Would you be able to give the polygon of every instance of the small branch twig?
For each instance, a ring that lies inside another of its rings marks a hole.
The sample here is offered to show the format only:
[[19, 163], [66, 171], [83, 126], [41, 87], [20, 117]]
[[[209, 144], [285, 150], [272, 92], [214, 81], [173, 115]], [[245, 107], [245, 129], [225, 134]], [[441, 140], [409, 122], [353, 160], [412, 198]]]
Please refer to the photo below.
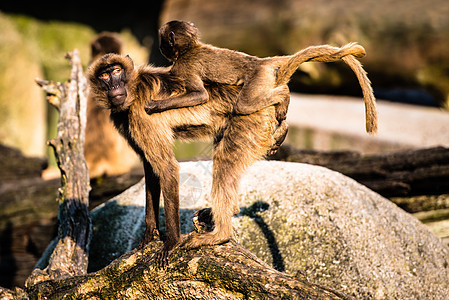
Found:
[[48, 102], [52, 105], [59, 111], [60, 105], [60, 99], [66, 97], [65, 92], [65, 88], [64, 84], [57, 82], [49, 81], [36, 78], [35, 81], [46, 93], [46, 98]]

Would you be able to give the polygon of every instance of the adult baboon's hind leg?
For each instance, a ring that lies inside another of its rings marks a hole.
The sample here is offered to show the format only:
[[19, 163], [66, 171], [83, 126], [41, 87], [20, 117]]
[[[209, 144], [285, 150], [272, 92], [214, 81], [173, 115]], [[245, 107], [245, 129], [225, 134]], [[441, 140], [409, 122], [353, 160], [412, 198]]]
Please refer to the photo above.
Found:
[[239, 212], [238, 189], [240, 177], [251, 164], [256, 160], [262, 158], [272, 146], [274, 142], [273, 135], [273, 129], [277, 124], [275, 117], [274, 107], [270, 107], [257, 113], [247, 116], [242, 116], [234, 117], [224, 134], [222, 139], [217, 144], [214, 152], [213, 165], [213, 179], [211, 195], [212, 201], [212, 217], [214, 225], [214, 229], [210, 232], [200, 234], [196, 233], [192, 233], [181, 243], [182, 248], [196, 248], [205, 245], [213, 245], [222, 243], [230, 240], [233, 236], [233, 230], [231, 222], [231, 217]]

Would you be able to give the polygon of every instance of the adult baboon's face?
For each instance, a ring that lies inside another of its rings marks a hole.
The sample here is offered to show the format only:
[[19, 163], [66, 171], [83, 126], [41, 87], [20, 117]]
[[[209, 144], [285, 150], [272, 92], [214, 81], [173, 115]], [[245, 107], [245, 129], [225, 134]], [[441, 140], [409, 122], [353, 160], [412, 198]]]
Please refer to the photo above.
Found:
[[100, 73], [98, 77], [99, 79], [107, 90], [107, 94], [108, 100], [112, 106], [119, 106], [123, 105], [127, 97], [127, 92], [125, 86], [126, 81], [125, 78], [125, 73], [123, 67], [119, 64], [115, 64], [117, 65], [110, 66], [100, 71]]

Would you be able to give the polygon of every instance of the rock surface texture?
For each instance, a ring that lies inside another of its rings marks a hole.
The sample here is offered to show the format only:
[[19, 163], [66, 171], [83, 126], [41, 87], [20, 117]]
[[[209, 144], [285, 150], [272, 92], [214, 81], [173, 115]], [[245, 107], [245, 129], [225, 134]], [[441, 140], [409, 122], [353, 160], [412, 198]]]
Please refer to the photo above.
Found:
[[[296, 163], [261, 161], [252, 166], [241, 180], [240, 190], [241, 194], [240, 202], [241, 212], [232, 220], [239, 243], [278, 270], [293, 274], [305, 274], [310, 281], [334, 288], [357, 298], [392, 299], [444, 299], [449, 293], [449, 248], [417, 220], [381, 196], [345, 176], [322, 167]], [[92, 216], [94, 232], [89, 260], [91, 272], [106, 265], [113, 259], [135, 247], [143, 234], [144, 215], [144, 184], [142, 180], [127, 191], [94, 210]], [[182, 229], [185, 233], [194, 229], [190, 219], [197, 209], [210, 206], [211, 161], [181, 163], [180, 184]]]

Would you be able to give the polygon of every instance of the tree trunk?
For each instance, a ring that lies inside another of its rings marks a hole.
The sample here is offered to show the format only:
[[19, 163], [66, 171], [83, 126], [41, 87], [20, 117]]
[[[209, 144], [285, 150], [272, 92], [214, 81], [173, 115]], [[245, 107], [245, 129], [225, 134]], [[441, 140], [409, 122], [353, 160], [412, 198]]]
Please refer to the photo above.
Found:
[[84, 159], [84, 138], [86, 119], [87, 83], [83, 73], [78, 51], [76, 49], [73, 53], [68, 53], [66, 57], [71, 60], [72, 68], [69, 82], [64, 84], [40, 80], [36, 82], [42, 86], [47, 93], [49, 102], [56, 106], [60, 113], [57, 137], [47, 143], [54, 149], [58, 165], [61, 172], [61, 186], [58, 197], [59, 207], [58, 221], [59, 219], [58, 242], [52, 254], [47, 267], [43, 270], [35, 269], [26, 282], [27, 287], [43, 280], [53, 279], [86, 274], [87, 270], [89, 245], [91, 228], [88, 206], [88, 196], [90, 189], [87, 165]]

